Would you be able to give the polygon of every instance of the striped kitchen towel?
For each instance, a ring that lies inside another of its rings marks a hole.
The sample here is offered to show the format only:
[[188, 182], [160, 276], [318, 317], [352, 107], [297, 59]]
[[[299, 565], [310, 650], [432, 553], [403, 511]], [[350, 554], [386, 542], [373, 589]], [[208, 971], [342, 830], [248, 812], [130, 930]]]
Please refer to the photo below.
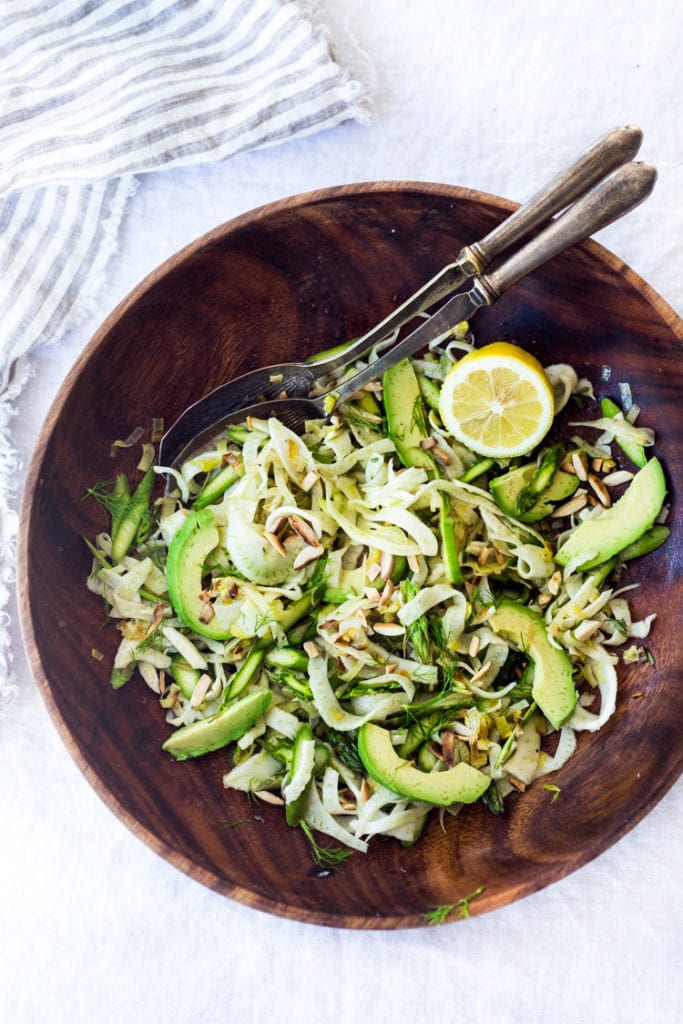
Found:
[[118, 229], [137, 174], [219, 160], [246, 149], [268, 146], [352, 120], [368, 120], [363, 86], [341, 68], [332, 56], [326, 39], [302, 4], [285, 0], [3, 0], [0, 12], [0, 701], [11, 692], [6, 606], [12, 577], [17, 467], [9, 430], [14, 402], [23, 384], [23, 356], [39, 345], [55, 341], [91, 310], [108, 260], [115, 249]]

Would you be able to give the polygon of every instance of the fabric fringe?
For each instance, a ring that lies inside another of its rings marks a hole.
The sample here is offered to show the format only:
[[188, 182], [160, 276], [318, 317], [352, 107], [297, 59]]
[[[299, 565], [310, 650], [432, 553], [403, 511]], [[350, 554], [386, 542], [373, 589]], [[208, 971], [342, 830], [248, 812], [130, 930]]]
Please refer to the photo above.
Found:
[[14, 367], [13, 379], [0, 397], [0, 712], [4, 711], [16, 696], [18, 689], [11, 668], [13, 658], [11, 649], [9, 632], [10, 618], [7, 608], [15, 580], [15, 563], [18, 514], [14, 507], [18, 489], [17, 483], [22, 467], [11, 437], [11, 421], [17, 412], [15, 403], [31, 375], [30, 367], [25, 360], [20, 360]]

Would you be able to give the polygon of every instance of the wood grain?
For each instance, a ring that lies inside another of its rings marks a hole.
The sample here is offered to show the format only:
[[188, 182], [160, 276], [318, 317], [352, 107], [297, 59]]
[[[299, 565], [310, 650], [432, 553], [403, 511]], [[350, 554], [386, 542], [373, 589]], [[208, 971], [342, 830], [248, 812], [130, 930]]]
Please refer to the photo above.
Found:
[[[65, 381], [37, 441], [24, 497], [19, 552], [19, 592], [25, 643], [40, 690], [69, 751], [104, 801], [135, 833], [174, 865], [215, 890], [261, 910], [320, 924], [359, 928], [418, 927], [431, 907], [454, 902], [484, 886], [469, 908], [472, 915], [494, 909], [550, 884], [602, 852], [640, 820], [679, 776], [682, 767], [681, 634], [681, 513], [678, 498], [683, 474], [681, 320], [635, 273], [594, 242], [575, 247], [513, 288], [493, 308], [479, 312], [475, 325], [479, 343], [505, 338], [528, 346], [544, 363], [569, 361], [593, 381], [597, 393], [618, 397], [617, 381], [629, 381], [645, 422], [655, 428], [672, 498], [672, 536], [663, 555], [650, 559], [634, 603], [636, 613], [659, 612], [651, 643], [656, 665], [622, 670], [617, 712], [599, 735], [582, 734], [576, 755], [554, 779], [563, 793], [554, 804], [540, 785], [510, 800], [507, 813], [497, 818], [478, 805], [440, 827], [435, 817], [422, 841], [409, 850], [394, 841], [374, 843], [368, 856], [354, 855], [342, 872], [318, 878], [303, 832], [287, 828], [280, 811], [223, 790], [224, 752], [179, 765], [159, 750], [168, 731], [155, 699], [139, 680], [114, 693], [108, 684], [108, 666], [119, 634], [103, 628], [100, 600], [84, 591], [90, 560], [81, 538], [103, 527], [94, 503], [80, 500], [90, 484], [131, 466], [133, 455], [110, 459], [110, 442], [162, 415], [168, 425], [193, 401], [228, 378], [259, 365], [302, 357], [364, 332], [470, 242], [482, 237], [514, 207], [503, 200], [459, 188], [424, 184], [380, 183], [327, 190], [273, 204], [223, 225], [176, 255], [140, 284], [100, 328]], [[610, 366], [612, 384], [601, 384], [601, 367]], [[94, 645], [106, 654], [103, 663], [91, 658]]]

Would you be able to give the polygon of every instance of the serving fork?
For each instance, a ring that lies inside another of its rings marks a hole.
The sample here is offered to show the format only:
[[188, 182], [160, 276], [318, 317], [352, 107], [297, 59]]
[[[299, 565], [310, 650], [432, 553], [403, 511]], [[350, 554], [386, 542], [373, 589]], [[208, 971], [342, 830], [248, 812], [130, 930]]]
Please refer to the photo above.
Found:
[[[294, 431], [303, 432], [305, 421], [325, 416], [393, 364], [448, 333], [454, 325], [470, 318], [479, 307], [493, 304], [507, 288], [547, 260], [625, 214], [648, 196], [657, 177], [654, 168], [642, 163], [627, 163], [639, 148], [643, 134], [635, 127], [620, 127], [608, 132], [568, 169], [557, 176], [480, 241], [464, 247], [454, 262], [446, 266], [369, 332], [323, 359], [267, 366], [247, 373], [218, 387], [186, 409], [160, 441], [159, 462], [162, 466], [178, 465], [231, 423], [252, 417], [276, 416]], [[310, 397], [319, 382], [335, 374], [362, 357], [379, 342], [440, 301], [444, 304], [414, 331], [350, 379], [317, 396]], [[490, 275], [482, 273], [496, 257], [543, 224], [547, 227]], [[471, 290], [453, 295], [468, 278], [473, 278]], [[564, 209], [564, 213], [554, 221], [550, 218]]]

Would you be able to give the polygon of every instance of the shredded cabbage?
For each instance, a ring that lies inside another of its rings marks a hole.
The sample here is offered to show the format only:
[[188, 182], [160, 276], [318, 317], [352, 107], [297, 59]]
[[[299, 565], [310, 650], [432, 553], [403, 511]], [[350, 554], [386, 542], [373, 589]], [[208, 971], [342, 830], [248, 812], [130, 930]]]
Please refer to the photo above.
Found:
[[[426, 771], [442, 772], [463, 761], [492, 778], [483, 800], [498, 814], [509, 795], [560, 769], [576, 751], [578, 733], [599, 730], [615, 711], [620, 658], [640, 663], [655, 614], [634, 622], [625, 593], [602, 568], [581, 572], [586, 553], [560, 569], [553, 555], [577, 524], [600, 512], [589, 504], [539, 522], [522, 522], [495, 501], [487, 482], [512, 467], [502, 459], [475, 478], [462, 479], [478, 458], [446, 434], [434, 408], [424, 417], [444, 463], [440, 467], [402, 466], [385, 425], [378, 385], [343, 407], [330, 421], [311, 421], [301, 438], [275, 419], [253, 419], [176, 468], [156, 466], [170, 485], [145, 533], [116, 565], [111, 560], [113, 531], [97, 535], [88, 589], [101, 596], [122, 634], [113, 664], [112, 684], [121, 686], [136, 670], [158, 696], [169, 725], [180, 728], [211, 718], [255, 689], [270, 689], [272, 704], [228, 749], [226, 788], [271, 794], [269, 799], [296, 808], [302, 823], [362, 853], [373, 835], [386, 835], [409, 843], [419, 838], [431, 805], [393, 792], [365, 769], [356, 742], [358, 729], [369, 721], [389, 729], [396, 752]], [[567, 722], [554, 729], [533, 700], [533, 667], [520, 644], [511, 645], [487, 624], [495, 605], [502, 600], [515, 601], [542, 617], [550, 644], [564, 651], [572, 663], [579, 699]], [[205, 617], [192, 626], [170, 600], [166, 566], [170, 545], [191, 514], [198, 491], [238, 455], [245, 472], [210, 505], [220, 542], [201, 569]], [[587, 459], [606, 460], [605, 472], [616, 465], [612, 441], [653, 445], [653, 431], [633, 423], [639, 411], [629, 393], [629, 417], [585, 419], [576, 424], [602, 432], [596, 442], [572, 439]], [[415, 371], [437, 387], [460, 354], [473, 348], [464, 325], [413, 362]], [[576, 394], [593, 401], [592, 387], [565, 364], [547, 367], [558, 413]], [[451, 509], [458, 562], [456, 573], [441, 531], [443, 507]], [[292, 769], [294, 742], [303, 723], [315, 738], [302, 740]], [[215, 618], [222, 628], [214, 634], [199, 625]]]

